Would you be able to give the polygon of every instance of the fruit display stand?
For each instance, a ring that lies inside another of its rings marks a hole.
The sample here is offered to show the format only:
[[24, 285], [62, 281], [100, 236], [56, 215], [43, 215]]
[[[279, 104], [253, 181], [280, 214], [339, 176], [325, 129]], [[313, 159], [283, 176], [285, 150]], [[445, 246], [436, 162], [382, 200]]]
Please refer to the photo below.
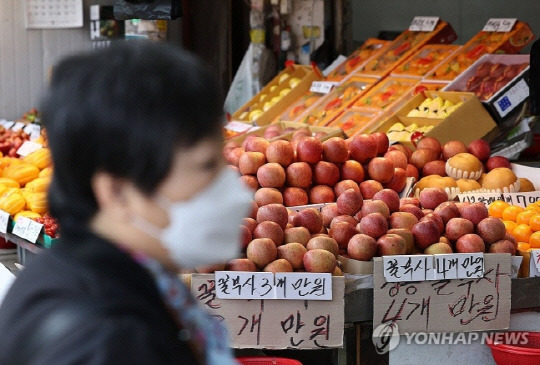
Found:
[[459, 50], [460, 46], [458, 45], [430, 44], [422, 47], [407, 61], [398, 66], [391, 72], [391, 76], [402, 76], [418, 78], [422, 78]]

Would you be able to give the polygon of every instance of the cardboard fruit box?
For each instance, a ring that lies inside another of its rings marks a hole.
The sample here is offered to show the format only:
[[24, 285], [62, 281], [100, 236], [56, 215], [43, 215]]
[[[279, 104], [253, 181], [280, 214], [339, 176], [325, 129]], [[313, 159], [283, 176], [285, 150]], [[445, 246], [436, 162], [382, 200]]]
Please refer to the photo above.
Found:
[[[476, 139], [482, 138], [491, 139], [492, 133], [496, 132], [497, 126], [493, 119], [473, 93], [461, 92], [442, 92], [426, 91], [416, 95], [391, 117], [381, 124], [377, 131], [387, 132], [390, 127], [396, 123], [400, 122], [406, 126], [416, 123], [419, 126], [433, 125], [434, 127], [424, 135], [438, 139], [442, 145], [451, 140], [459, 140], [467, 144]], [[407, 114], [413, 109], [417, 107], [428, 97], [433, 99], [439, 96], [444, 100], [448, 100], [456, 104], [460, 102], [463, 103], [444, 119], [440, 119], [423, 117], [408, 117]], [[408, 144], [414, 148], [412, 142]]]
[[374, 38], [368, 38], [364, 43], [364, 44], [357, 49], [342, 62], [337, 68], [327, 75], [326, 80], [340, 83], [344, 81], [344, 79], [353, 74], [363, 66], [367, 62], [373, 58], [384, 52], [390, 43], [390, 41], [382, 40]]
[[392, 71], [391, 76], [397, 76], [422, 78], [440, 64], [457, 52], [461, 46], [449, 44], [429, 44], [422, 47], [408, 60], [398, 66]]
[[444, 62], [426, 77], [428, 79], [452, 81], [469, 67], [477, 60], [485, 54], [494, 53], [517, 53], [524, 47], [534, 39], [534, 34], [528, 24], [518, 21], [514, 26], [510, 32], [489, 32], [481, 31], [472, 38], [453, 56], [448, 61]]
[[257, 94], [249, 101], [236, 111], [231, 117], [231, 121], [240, 121], [261, 126], [269, 124], [292, 103], [304, 95], [310, 89], [313, 82], [322, 79], [322, 73], [316, 67], [297, 65], [289, 65], [282, 71]]
[[[497, 122], [501, 122], [514, 110], [525, 103], [529, 96], [528, 77], [529, 71], [530, 55], [487, 54], [478, 59], [475, 63], [453, 81], [445, 87], [444, 91], [462, 91], [475, 92], [478, 96], [486, 108]], [[488, 98], [482, 97], [484, 95], [489, 96]]]
[[359, 72], [363, 75], [368, 76], [372, 76], [383, 77], [387, 75], [399, 64], [411, 56], [421, 47], [426, 44], [433, 43], [440, 43], [444, 44], [451, 43], [457, 38], [457, 36], [450, 24], [444, 21], [439, 21], [434, 30], [430, 32], [423, 32], [406, 30], [397, 37], [382, 53], [365, 64]]

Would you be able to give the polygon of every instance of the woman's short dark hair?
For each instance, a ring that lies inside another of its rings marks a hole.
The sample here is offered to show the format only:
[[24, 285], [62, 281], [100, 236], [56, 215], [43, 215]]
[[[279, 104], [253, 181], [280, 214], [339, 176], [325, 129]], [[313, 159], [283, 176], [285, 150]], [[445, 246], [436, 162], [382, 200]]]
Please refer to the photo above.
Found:
[[91, 186], [91, 178], [97, 171], [104, 171], [132, 182], [145, 193], [152, 193], [169, 172], [176, 149], [193, 145], [206, 137], [218, 136], [223, 115], [220, 89], [214, 77], [199, 59], [185, 51], [170, 45], [142, 41], [129, 41], [106, 49], [68, 57], [59, 63], [54, 69], [50, 86], [42, 102], [42, 120], [47, 129], [54, 167], [53, 179], [49, 193], [50, 212], [59, 219], [61, 225], [68, 223], [84, 223], [96, 213], [97, 205]]

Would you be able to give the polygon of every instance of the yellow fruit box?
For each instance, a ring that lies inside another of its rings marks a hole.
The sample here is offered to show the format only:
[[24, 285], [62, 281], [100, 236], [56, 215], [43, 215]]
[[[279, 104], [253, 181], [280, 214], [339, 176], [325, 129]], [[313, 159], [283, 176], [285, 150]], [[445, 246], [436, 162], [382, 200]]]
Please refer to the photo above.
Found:
[[411, 56], [421, 47], [426, 44], [435, 43], [445, 44], [452, 43], [457, 37], [450, 24], [444, 21], [439, 21], [435, 29], [430, 32], [424, 32], [407, 30], [402, 33], [378, 56], [366, 63], [359, 72], [361, 75], [383, 77], [387, 75], [399, 64]]
[[[444, 92], [426, 91], [416, 95], [392, 116], [381, 124], [376, 131], [387, 133], [390, 127], [397, 123], [401, 123], [406, 127], [416, 123], [419, 127], [432, 126], [434, 127], [423, 135], [436, 138], [443, 144], [451, 140], [459, 140], [467, 144], [476, 139], [484, 138], [490, 141], [498, 132], [497, 125], [491, 116], [483, 106], [474, 93], [464, 92]], [[407, 116], [409, 112], [422, 104], [428, 97], [434, 99], [440, 96], [444, 101], [448, 100], [454, 104], [463, 103], [447, 116], [443, 118], [413, 117]], [[401, 142], [412, 148], [415, 148], [410, 140], [406, 142]]]
[[299, 65], [294, 64], [290, 64], [275, 77], [256, 95], [249, 101], [236, 111], [231, 117], [231, 121], [239, 121], [261, 126], [269, 124], [285, 110], [292, 103], [303, 96], [311, 87], [313, 81], [321, 80], [323, 77], [322, 73], [316, 67]]

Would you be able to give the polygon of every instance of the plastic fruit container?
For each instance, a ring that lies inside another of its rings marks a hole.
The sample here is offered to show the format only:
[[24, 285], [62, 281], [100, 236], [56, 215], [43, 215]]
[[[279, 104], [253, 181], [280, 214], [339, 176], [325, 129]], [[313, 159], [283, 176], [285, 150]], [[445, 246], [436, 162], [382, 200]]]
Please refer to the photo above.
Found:
[[[527, 340], [528, 338], [527, 344], [511, 345], [503, 343], [494, 342], [490, 337], [485, 341], [491, 350], [493, 358], [498, 365], [535, 365], [540, 364], [540, 332], [528, 332]], [[513, 334], [520, 335], [520, 332], [506, 332], [509, 334]]]

